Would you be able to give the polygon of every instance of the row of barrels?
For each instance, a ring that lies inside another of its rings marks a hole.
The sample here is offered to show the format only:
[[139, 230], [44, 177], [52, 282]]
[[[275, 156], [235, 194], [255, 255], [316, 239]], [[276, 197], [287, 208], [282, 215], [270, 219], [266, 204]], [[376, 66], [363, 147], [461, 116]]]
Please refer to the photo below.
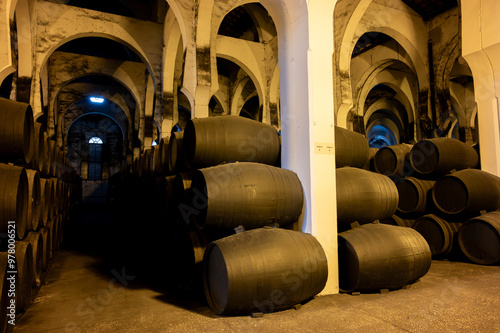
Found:
[[[303, 207], [303, 196], [301, 184], [296, 174], [291, 171], [264, 164], [245, 162], [238, 162], [205, 168], [172, 176], [146, 177], [127, 177], [116, 192], [121, 194], [119, 201], [128, 200], [118, 209], [142, 207], [146, 204], [161, 208], [170, 207], [168, 211], [161, 212], [162, 218], [169, 220], [171, 230], [179, 230], [182, 224], [191, 247], [176, 247], [176, 257], [183, 257], [192, 261], [189, 266], [198, 266], [188, 271], [198, 276], [192, 279], [203, 284], [203, 290], [210, 308], [217, 314], [240, 314], [254, 312], [268, 312], [288, 308], [319, 293], [326, 283], [326, 257], [320, 245], [313, 236], [281, 228], [261, 228], [270, 225], [289, 225], [297, 221]], [[292, 267], [309, 268], [312, 260], [319, 269], [303, 281], [305, 287], [298, 292], [286, 282], [293, 277], [283, 276]], [[268, 301], [270, 293], [280, 287], [288, 301], [277, 304]], [[241, 257], [241, 253], [253, 253], [257, 251], [263, 254], [259, 263], [256, 258]], [[238, 269], [239, 274], [229, 276], [221, 269], [222, 262], [229, 269]], [[228, 281], [229, 289], [220, 285], [221, 281]], [[135, 213], [148, 221], [138, 208]], [[174, 271], [178, 274], [180, 270], [189, 268], [175, 267]], [[234, 233], [241, 225], [245, 231]], [[135, 216], [132, 211], [123, 215]], [[172, 225], [177, 218], [177, 226]]]
[[370, 148], [365, 137], [361, 134], [338, 127], [335, 128], [336, 168], [347, 166], [368, 169], [392, 177], [413, 177], [423, 179], [437, 179], [453, 170], [459, 170], [473, 168], [477, 168], [479, 161], [479, 156], [475, 148], [458, 140], [450, 138], [437, 138], [422, 140], [413, 145], [404, 143], [385, 147], [380, 149]]
[[48, 222], [46, 226], [40, 228], [36, 231], [30, 231], [23, 240], [17, 241], [13, 238], [9, 238], [8, 245], [8, 249], [4, 251], [0, 251], [0, 332], [12, 332], [15, 323], [20, 314], [26, 311], [33, 301], [37, 291], [43, 283], [46, 273], [50, 266], [50, 263], [59, 247], [62, 242], [64, 225], [68, 217], [67, 211], [66, 211], [52, 217]]
[[[339, 223], [349, 223], [356, 221], [364, 224], [378, 219], [383, 223], [412, 227], [423, 235], [428, 242], [433, 256], [437, 258], [460, 251], [473, 262], [483, 264], [491, 264], [497, 262], [500, 254], [495, 252], [494, 247], [500, 243], [500, 237], [494, 211], [483, 220], [480, 211], [493, 211], [500, 209], [500, 178], [486, 172], [474, 169], [478, 163], [478, 156], [475, 149], [457, 140], [446, 138], [423, 140], [414, 145], [403, 144], [381, 148], [373, 154], [371, 167], [367, 168], [368, 144], [362, 135], [338, 128], [338, 144], [345, 142], [355, 143], [361, 152], [340, 150], [337, 165], [337, 195]], [[374, 170], [372, 172], [351, 167], [342, 167], [343, 163]], [[486, 223], [490, 224], [480, 233], [471, 231]], [[465, 231], [460, 232], [462, 225], [466, 225]]]
[[58, 149], [56, 142], [49, 137], [41, 124], [34, 121], [32, 109], [30, 105], [25, 103], [0, 98], [0, 162], [13, 164], [36, 170], [44, 177], [54, 177], [62, 179], [69, 182], [75, 181], [77, 177], [75, 170], [71, 168], [62, 151]]
[[[192, 273], [197, 274], [208, 304], [214, 313], [230, 315], [257, 312], [270, 312], [288, 308], [314, 296], [323, 289], [327, 278], [326, 256], [321, 246], [313, 236], [280, 227], [289, 226], [298, 220], [303, 208], [303, 193], [300, 181], [294, 172], [273, 166], [279, 157], [279, 136], [274, 128], [251, 120], [232, 116], [190, 120], [185, 131], [172, 134], [168, 150], [161, 144], [142, 154], [131, 167], [132, 171], [120, 176], [116, 192], [125, 203], [122, 207], [131, 207], [134, 200], [152, 203], [162, 211], [158, 214], [167, 222], [176, 225], [172, 229], [185, 229], [190, 247], [186, 248], [193, 265], [199, 265]], [[292, 267], [308, 273], [299, 283], [303, 286], [298, 289], [290, 285], [290, 279], [295, 279]], [[283, 293], [283, 301], [275, 302], [271, 297], [277, 289]], [[161, 164], [174, 175], [161, 174], [157, 164]], [[179, 247], [176, 256], [183, 256]], [[262, 253], [259, 257], [247, 254]], [[148, 159], [153, 162], [144, 163]]]
[[276, 129], [272, 126], [249, 119], [232, 115], [192, 119], [188, 121], [184, 131], [172, 133], [168, 141], [161, 139], [158, 145], [144, 150], [130, 165], [128, 171], [133, 174], [143, 175], [160, 175], [175, 174], [185, 171], [194, 170], [211, 166], [238, 161], [245, 162], [252, 162], [270, 165], [275, 165], [279, 163], [280, 149], [280, 137]]
[[0, 319], [0, 332], [11, 332], [18, 317], [29, 307], [38, 288], [42, 285], [45, 274], [49, 267], [50, 262], [62, 241], [64, 224], [68, 218], [70, 209], [78, 197], [77, 174], [68, 164], [63, 153], [57, 146], [55, 141], [50, 139], [41, 124], [34, 122], [31, 105], [0, 98]]
[[410, 219], [403, 219], [395, 215], [379, 222], [400, 226], [412, 228], [419, 232], [426, 240], [429, 245], [433, 259], [441, 259], [449, 257], [459, 258], [463, 255], [474, 263], [485, 265], [491, 265], [500, 263], [500, 211], [493, 211], [487, 212], [483, 211], [479, 215], [466, 219], [455, 220], [449, 216], [443, 217], [433, 214], [426, 214], [414, 220]]
[[[41, 227], [46, 227], [51, 219], [69, 208], [76, 198], [76, 192], [75, 185], [70, 183], [65, 182], [57, 178], [41, 178], [38, 171], [0, 163], [0, 234], [6, 235], [9, 230], [9, 221], [15, 221], [15, 235], [17, 240], [23, 240], [30, 230], [37, 230]], [[5, 249], [5, 239], [0, 242], [1, 249]]]
[[466, 169], [449, 174], [436, 181], [419, 179], [411, 177], [392, 180], [389, 177], [362, 169], [347, 167], [336, 169], [337, 181], [337, 211], [339, 223], [350, 223], [354, 222], [365, 223], [388, 218], [396, 213], [403, 217], [411, 217], [420, 216], [430, 213], [436, 213], [445, 215], [456, 215], [468, 217], [472, 214], [478, 215], [480, 211], [491, 211], [500, 209], [500, 178], [484, 171], [473, 169]]

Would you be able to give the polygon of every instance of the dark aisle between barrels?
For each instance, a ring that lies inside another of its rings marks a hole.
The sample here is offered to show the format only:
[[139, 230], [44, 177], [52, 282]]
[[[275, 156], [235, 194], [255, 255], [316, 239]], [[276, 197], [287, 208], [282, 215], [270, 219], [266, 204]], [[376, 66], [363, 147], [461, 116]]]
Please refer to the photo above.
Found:
[[388, 292], [360, 294], [342, 294], [319, 297], [303, 304], [301, 308], [266, 314], [260, 319], [247, 316], [227, 317], [214, 315], [206, 304], [200, 281], [192, 278], [197, 275], [196, 268], [181, 263], [190, 261], [182, 244], [188, 242], [174, 226], [150, 222], [159, 218], [147, 213], [147, 208], [142, 209], [142, 216], [124, 216], [116, 206], [88, 203], [76, 209], [65, 229], [64, 241], [33, 304], [17, 323], [14, 332], [258, 332], [361, 332], [417, 332], [454, 331], [499, 332], [500, 328], [497, 315], [500, 307], [500, 266], [481, 266], [465, 262], [433, 261], [429, 273], [407, 288]]

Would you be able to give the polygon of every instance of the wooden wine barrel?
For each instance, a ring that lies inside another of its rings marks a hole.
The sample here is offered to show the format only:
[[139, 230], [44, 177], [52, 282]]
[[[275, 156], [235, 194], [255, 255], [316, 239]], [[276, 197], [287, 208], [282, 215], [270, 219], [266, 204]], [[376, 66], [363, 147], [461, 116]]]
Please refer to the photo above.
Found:
[[33, 153], [33, 131], [33, 114], [31, 106], [27, 104], [2, 98], [0, 98], [0, 162], [10, 162], [23, 165], [29, 164]]
[[53, 140], [48, 140], [49, 150], [50, 159], [49, 172], [49, 176], [54, 178], [56, 174], [55, 169], [58, 162], [57, 159], [57, 145], [55, 141]]
[[463, 223], [451, 223], [433, 214], [428, 214], [417, 219], [413, 225], [412, 228], [419, 232], [426, 240], [429, 245], [432, 255], [432, 256], [436, 256], [448, 254], [453, 250], [454, 240], [457, 233], [462, 224]]
[[31, 292], [34, 278], [33, 265], [33, 251], [30, 243], [25, 241], [19, 241], [15, 243], [15, 251], [18, 267], [17, 275], [18, 281], [18, 287], [16, 290], [16, 309], [18, 313], [26, 311], [31, 302]]
[[145, 149], [143, 153], [142, 152], [141, 165], [142, 171], [142, 175], [150, 175], [151, 173], [151, 167], [150, 169], [151, 163], [151, 149]]
[[500, 178], [484, 171], [473, 169], [468, 169], [455, 172], [445, 176], [438, 180], [434, 186], [432, 194], [433, 200], [437, 208], [443, 212], [449, 214], [455, 214], [465, 212], [478, 212], [482, 210], [490, 211], [500, 209]]
[[302, 211], [303, 203], [303, 193], [300, 181], [294, 172], [263, 164], [246, 162], [228, 164], [202, 169], [196, 172], [193, 178], [191, 193], [188, 203], [190, 209], [184, 212], [192, 213], [196, 224], [200, 227], [207, 225], [224, 228], [234, 228], [241, 225], [248, 229], [256, 228], [275, 223], [286, 225], [297, 221]]
[[57, 237], [58, 235], [57, 244], [57, 249], [61, 249], [60, 248], [63, 242], [64, 236], [64, 228], [66, 220], [66, 215], [65, 213], [61, 213], [60, 216], [58, 223], [58, 227], [57, 228], [58, 232]]
[[40, 204], [41, 191], [40, 178], [38, 171], [26, 169], [28, 181], [28, 201], [27, 226], [27, 230], [37, 230], [41, 217], [41, 211], [42, 207]]
[[472, 261], [478, 264], [489, 265], [500, 263], [500, 211], [494, 211], [471, 219], [465, 222], [460, 229], [458, 233], [458, 242], [463, 253]]
[[395, 212], [398, 205], [399, 196], [396, 186], [391, 179], [386, 176], [362, 169], [347, 167], [336, 169], [337, 213], [337, 217], [338, 223], [350, 223], [357, 221], [360, 223], [367, 223], [380, 219], [391, 217]]
[[64, 208], [64, 183], [62, 180], [58, 179], [55, 180], [55, 181], [57, 185], [57, 189], [56, 206], [59, 212], [62, 212]]
[[49, 258], [52, 260], [54, 258], [56, 250], [55, 245], [57, 235], [56, 234], [56, 220], [57, 216], [54, 216], [53, 218], [49, 220], [47, 225], [46, 228], [48, 229], [50, 242], [49, 245]]
[[30, 243], [32, 248], [33, 254], [33, 272], [34, 276], [33, 283], [33, 287], [40, 287], [41, 283], [42, 266], [43, 246], [43, 241], [42, 236], [40, 232], [30, 231], [24, 241]]
[[58, 179], [53, 177], [49, 179], [52, 183], [52, 194], [51, 203], [52, 207], [51, 208], [53, 213], [51, 214], [54, 216], [58, 214], [59, 214], [59, 205], [60, 189], [58, 183]]
[[382, 289], [398, 289], [418, 279], [427, 273], [431, 264], [431, 251], [425, 239], [416, 231], [410, 228], [381, 224], [367, 224], [338, 234], [339, 258], [339, 285], [341, 290], [345, 292], [377, 290]]
[[411, 228], [415, 221], [416, 220], [410, 219], [404, 219], [396, 215], [391, 216], [391, 217], [380, 220], [380, 223], [385, 224], [393, 225], [396, 226], [407, 227]]
[[[205, 251], [203, 263], [203, 279], [205, 295], [210, 308], [214, 313], [227, 315], [246, 314], [253, 312], [271, 312], [289, 308], [296, 304], [313, 297], [324, 288], [327, 278], [327, 260], [323, 249], [319, 243], [312, 235], [284, 229], [262, 228], [239, 233], [210, 243]], [[294, 272], [301, 272], [301, 281], [296, 281]], [[279, 290], [281, 297], [277, 298], [272, 296]]]
[[280, 152], [280, 139], [278, 133], [274, 127], [260, 122], [242, 117], [232, 115], [224, 116], [201, 118], [193, 119], [189, 120], [186, 126], [183, 139], [183, 148], [185, 163], [188, 168], [199, 168], [237, 161], [252, 162], [275, 165]]
[[6, 272], [12, 271], [16, 271], [15, 265], [15, 256], [11, 256], [11, 259], [14, 259], [13, 267], [9, 267], [9, 257], [7, 252], [0, 252], [0, 319], [0, 332], [5, 333], [9, 333], [13, 332], [14, 325], [8, 324], [8, 320], [9, 321], [13, 319], [15, 323], [16, 315], [16, 311], [15, 306], [12, 310], [7, 307], [11, 306], [10, 299], [11, 299], [8, 294], [11, 287], [11, 280], [12, 282], [12, 289], [15, 290], [17, 289], [16, 284], [16, 280], [7, 279], [16, 275]]
[[336, 126], [335, 127], [335, 148], [336, 168], [338, 168], [346, 166], [362, 168], [366, 164], [369, 159], [369, 145], [364, 135]]
[[44, 133], [44, 148], [43, 163], [42, 168], [40, 171], [43, 176], [48, 177], [50, 176], [50, 167], [52, 163], [52, 154], [50, 145], [50, 141], [51, 141], [46, 133]]
[[479, 159], [476, 151], [473, 147], [458, 140], [450, 138], [435, 138], [420, 141], [414, 145], [410, 153], [410, 161], [414, 170], [424, 175], [433, 173], [442, 174], [446, 173], [454, 169], [458, 170], [477, 167]]
[[394, 176], [403, 177], [412, 173], [412, 169], [409, 160], [409, 155], [413, 145], [407, 144], [396, 144], [398, 145], [387, 146], [379, 149], [375, 156], [374, 160], [374, 164], [375, 170], [379, 173], [390, 176]]
[[21, 167], [13, 166], [0, 163], [0, 234], [8, 234], [8, 229], [9, 221], [15, 221], [15, 227], [16, 235], [19, 240], [24, 238], [27, 230], [27, 224], [29, 200], [28, 178], [25, 169]]
[[374, 163], [375, 161], [375, 156], [379, 149], [377, 148], [369, 148], [368, 157], [368, 159], [362, 168], [369, 171], [376, 172]]
[[183, 131], [181, 132], [174, 132], [170, 138], [168, 152], [169, 150], [168, 168], [171, 173], [176, 173], [181, 171], [185, 169], [184, 165], [183, 148], [182, 150], [184, 133]]
[[170, 137], [161, 138], [160, 147], [161, 174], [166, 174], [170, 172], [169, 167], [169, 162], [170, 156], [169, 145]]
[[59, 249], [59, 233], [60, 221], [61, 217], [58, 213], [58, 215], [54, 216], [53, 220], [51, 236], [52, 242], [52, 246], [53, 256]]
[[42, 246], [41, 263], [42, 271], [47, 271], [48, 267], [51, 258], [50, 256], [51, 246], [50, 229], [46, 227], [42, 227], [39, 231], [42, 238]]
[[45, 139], [44, 132], [40, 123], [34, 122], [33, 147], [33, 151], [32, 158], [30, 164], [32, 169], [34, 169], [38, 171], [42, 171], [44, 162], [45, 154]]
[[42, 178], [40, 180], [40, 185], [41, 193], [43, 193], [43, 200], [41, 204], [42, 208], [41, 209], [42, 222], [42, 226], [46, 226], [49, 219], [51, 219], [53, 214], [52, 204], [53, 194], [52, 181]]
[[398, 211], [404, 213], [424, 213], [426, 212], [430, 202], [432, 202], [432, 189], [436, 181], [426, 180], [422, 180], [411, 177], [406, 178], [400, 179], [395, 182], [398, 191], [399, 197]]
[[161, 148], [162, 143], [160, 141], [160, 145], [159, 145], [152, 147], [153, 156], [152, 159], [152, 175], [157, 176], [162, 173], [161, 172], [161, 166], [162, 168], [161, 161], [161, 152], [162, 146]]
[[175, 191], [175, 180], [176, 176], [167, 176], [165, 177], [157, 177], [157, 183], [159, 198], [160, 203], [159, 208], [163, 217], [166, 218], [171, 216], [174, 211], [174, 203], [176, 198]]

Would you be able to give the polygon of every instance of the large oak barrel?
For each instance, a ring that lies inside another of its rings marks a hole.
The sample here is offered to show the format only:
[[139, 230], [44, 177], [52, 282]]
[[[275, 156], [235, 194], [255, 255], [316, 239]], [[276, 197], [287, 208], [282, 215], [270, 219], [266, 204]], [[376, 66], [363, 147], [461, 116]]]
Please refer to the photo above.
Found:
[[41, 211], [42, 207], [40, 203], [41, 199], [41, 192], [40, 177], [38, 171], [26, 169], [28, 181], [28, 196], [29, 202], [28, 202], [27, 225], [27, 230], [37, 230], [41, 217]]
[[248, 231], [233, 235], [210, 243], [205, 251], [203, 263], [203, 279], [206, 298], [211, 309], [214, 313], [227, 315], [246, 314], [253, 312], [270, 312], [286, 309], [305, 300], [312, 298], [324, 288], [327, 278], [327, 260], [323, 249], [317, 240], [311, 235], [284, 229], [263, 228]]
[[432, 194], [434, 202], [438, 209], [445, 213], [450, 214], [477, 212], [483, 210], [492, 211], [500, 208], [500, 178], [484, 171], [473, 169], [468, 169], [455, 172], [445, 176], [438, 180], [434, 186]]
[[27, 228], [27, 219], [29, 200], [28, 180], [26, 172], [24, 168], [4, 164], [0, 164], [0, 234], [8, 234], [8, 221], [15, 221], [15, 227], [17, 239], [24, 239]]
[[45, 154], [45, 136], [40, 123], [34, 122], [33, 146], [33, 150], [32, 157], [30, 164], [32, 168], [38, 171], [42, 171], [44, 162]]
[[410, 228], [381, 224], [367, 224], [338, 234], [339, 258], [339, 285], [341, 290], [345, 292], [385, 289], [398, 289], [418, 279], [427, 273], [431, 264], [431, 252], [425, 239], [416, 231]]
[[173, 184], [173, 199], [172, 206], [178, 218], [183, 219], [186, 224], [190, 224], [190, 220], [185, 213], [184, 207], [183, 203], [188, 203], [189, 194], [191, 190], [194, 172], [189, 171], [187, 172], [182, 172], [178, 174], [174, 177]]
[[184, 134], [183, 145], [184, 156], [187, 168], [199, 168], [218, 165], [218, 164], [239, 161], [260, 163], [274, 165], [278, 158], [280, 151], [280, 141], [279, 136], [275, 128], [270, 125], [242, 117], [228, 115], [230, 116], [223, 116], [193, 119], [189, 120], [186, 126]]
[[41, 216], [42, 226], [46, 226], [49, 219], [51, 219], [53, 214], [52, 205], [52, 195], [53, 197], [52, 190], [53, 192], [52, 185], [52, 181], [42, 178], [40, 180], [40, 186], [41, 192], [43, 196], [43, 199], [41, 203], [42, 208], [41, 209]]
[[50, 242], [49, 245], [49, 250], [50, 248], [49, 255], [49, 259], [53, 259], [55, 255], [56, 249], [55, 245], [56, 241], [57, 233], [56, 235], [57, 229], [56, 231], [57, 225], [56, 220], [57, 216], [54, 216], [53, 218], [48, 221], [46, 228], [48, 229]]
[[18, 281], [18, 287], [16, 290], [16, 309], [18, 313], [27, 310], [31, 302], [31, 292], [34, 278], [33, 265], [33, 252], [30, 242], [20, 241], [15, 243], [15, 251], [18, 267], [17, 275]]
[[367, 223], [379, 219], [388, 218], [394, 214], [398, 205], [398, 192], [396, 186], [389, 177], [362, 169], [347, 167], [336, 169], [337, 212], [338, 223], [350, 223], [356, 221], [360, 223]]
[[335, 129], [335, 148], [336, 168], [347, 166], [362, 168], [365, 165], [369, 158], [369, 146], [365, 137], [361, 134], [336, 126]]
[[363, 166], [362, 168], [369, 171], [376, 172], [374, 163], [376, 154], [378, 152], [379, 148], [369, 148], [368, 157], [367, 161], [366, 162]]
[[175, 180], [176, 176], [161, 176], [156, 178], [156, 182], [158, 195], [160, 214], [165, 218], [170, 218], [172, 213], [174, 213], [175, 203], [179, 203], [179, 199], [176, 195], [175, 188]]
[[30, 105], [23, 103], [2, 98], [0, 98], [0, 161], [26, 164], [30, 163], [33, 151], [33, 113]]
[[426, 180], [422, 180], [411, 177], [406, 178], [400, 179], [395, 182], [399, 195], [398, 211], [405, 213], [425, 213], [429, 205], [432, 201], [432, 189], [436, 181]]
[[424, 175], [433, 173], [444, 174], [454, 169], [458, 170], [477, 167], [479, 159], [476, 151], [473, 147], [458, 140], [450, 138], [434, 138], [420, 141], [414, 145], [410, 153], [410, 161], [414, 170]]
[[24, 241], [29, 242], [31, 245], [33, 252], [33, 275], [34, 273], [33, 287], [40, 287], [41, 283], [42, 266], [43, 254], [44, 256], [43, 249], [43, 240], [42, 236], [40, 232], [32, 231], [28, 233], [28, 234]]
[[161, 140], [160, 145], [152, 146], [152, 169], [151, 171], [152, 175], [156, 176], [162, 173], [161, 168], [162, 167], [161, 160], [161, 152], [163, 144]]
[[453, 249], [455, 236], [462, 224], [460, 223], [450, 223], [443, 219], [433, 214], [428, 214], [417, 219], [413, 225], [412, 228], [419, 232], [426, 240], [429, 245], [432, 255], [435, 256], [449, 254]]
[[54, 177], [56, 172], [57, 158], [58, 155], [57, 152], [58, 151], [56, 142], [53, 140], [48, 139], [48, 143], [50, 160], [49, 163], [49, 176]]
[[495, 211], [470, 219], [463, 224], [458, 233], [458, 239], [461, 250], [469, 259], [476, 263], [486, 265], [500, 263], [500, 211]]
[[404, 227], [409, 227], [411, 228], [415, 221], [416, 220], [410, 219], [404, 219], [396, 215], [393, 215], [393, 216], [379, 220], [380, 223]]
[[170, 172], [169, 167], [169, 161], [170, 157], [169, 144], [170, 138], [163, 138], [161, 139], [160, 148], [160, 153], [161, 173], [164, 174]]
[[47, 271], [48, 267], [51, 257], [50, 253], [51, 251], [51, 247], [52, 241], [50, 237], [50, 232], [49, 228], [45, 227], [41, 227], [39, 231], [42, 237], [42, 248], [41, 263], [42, 271]]
[[44, 134], [44, 145], [43, 143], [44, 148], [43, 153], [43, 157], [42, 159], [43, 163], [41, 166], [40, 173], [44, 176], [49, 176], [50, 172], [50, 166], [52, 162], [52, 156], [50, 148], [50, 140], [47, 134], [45, 132]]
[[48, 180], [52, 183], [52, 194], [51, 203], [52, 215], [54, 216], [58, 214], [59, 212], [59, 205], [60, 189], [58, 183], [58, 179], [54, 177], [53, 177]]
[[183, 145], [184, 131], [180, 132], [174, 132], [170, 138], [168, 151], [169, 153], [168, 164], [168, 168], [171, 173], [176, 173], [181, 171], [185, 169], [184, 163], [183, 150]]
[[378, 150], [374, 158], [374, 164], [375, 170], [379, 173], [390, 176], [394, 176], [403, 177], [412, 173], [412, 169], [409, 160], [409, 155], [413, 145], [407, 144], [396, 144], [398, 145], [387, 146], [382, 148]]
[[149, 176], [151, 173], [151, 149], [145, 149], [143, 153], [142, 154], [141, 162], [142, 174], [143, 175]]
[[[12, 320], [16, 323], [16, 311], [15, 306], [10, 304], [9, 289], [16, 290], [16, 275], [11, 273], [6, 272], [12, 271], [16, 271], [15, 256], [13, 255], [10, 257], [11, 259], [9, 263], [9, 254], [6, 252], [0, 252], [0, 321], [0, 332], [5, 333], [9, 333], [13, 331], [14, 325], [12, 325], [7, 322]], [[11, 279], [12, 276], [15, 279]]]
[[227, 228], [232, 228], [242, 225], [246, 228], [256, 228], [275, 223], [285, 225], [296, 222], [302, 212], [303, 202], [303, 193], [300, 181], [294, 172], [263, 164], [247, 162], [241, 162], [222, 165], [198, 170], [194, 176], [191, 191], [191, 196], [187, 203], [191, 207], [184, 210], [184, 214], [192, 212], [199, 227], [206, 225]]

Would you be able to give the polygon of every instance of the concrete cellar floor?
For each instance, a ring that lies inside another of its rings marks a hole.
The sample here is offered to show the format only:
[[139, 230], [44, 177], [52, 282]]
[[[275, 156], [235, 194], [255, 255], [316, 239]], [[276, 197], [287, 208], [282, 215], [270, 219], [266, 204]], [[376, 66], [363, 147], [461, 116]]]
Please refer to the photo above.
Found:
[[[232, 332], [488, 332], [500, 332], [500, 266], [482, 266], [464, 262], [434, 261], [428, 274], [407, 288], [391, 292], [355, 295], [342, 294], [318, 297], [306, 303], [300, 308], [265, 315], [261, 318], [253, 318], [249, 316], [225, 317], [214, 315], [196, 291], [175, 292], [175, 287], [166, 292], [146, 284], [134, 276], [138, 270], [128, 269], [123, 262], [104, 263], [105, 259], [97, 253], [69, 247], [60, 251], [54, 260], [45, 282], [33, 304], [17, 323], [14, 332]], [[95, 246], [99, 249], [99, 240], [86, 239], [88, 248]]]

